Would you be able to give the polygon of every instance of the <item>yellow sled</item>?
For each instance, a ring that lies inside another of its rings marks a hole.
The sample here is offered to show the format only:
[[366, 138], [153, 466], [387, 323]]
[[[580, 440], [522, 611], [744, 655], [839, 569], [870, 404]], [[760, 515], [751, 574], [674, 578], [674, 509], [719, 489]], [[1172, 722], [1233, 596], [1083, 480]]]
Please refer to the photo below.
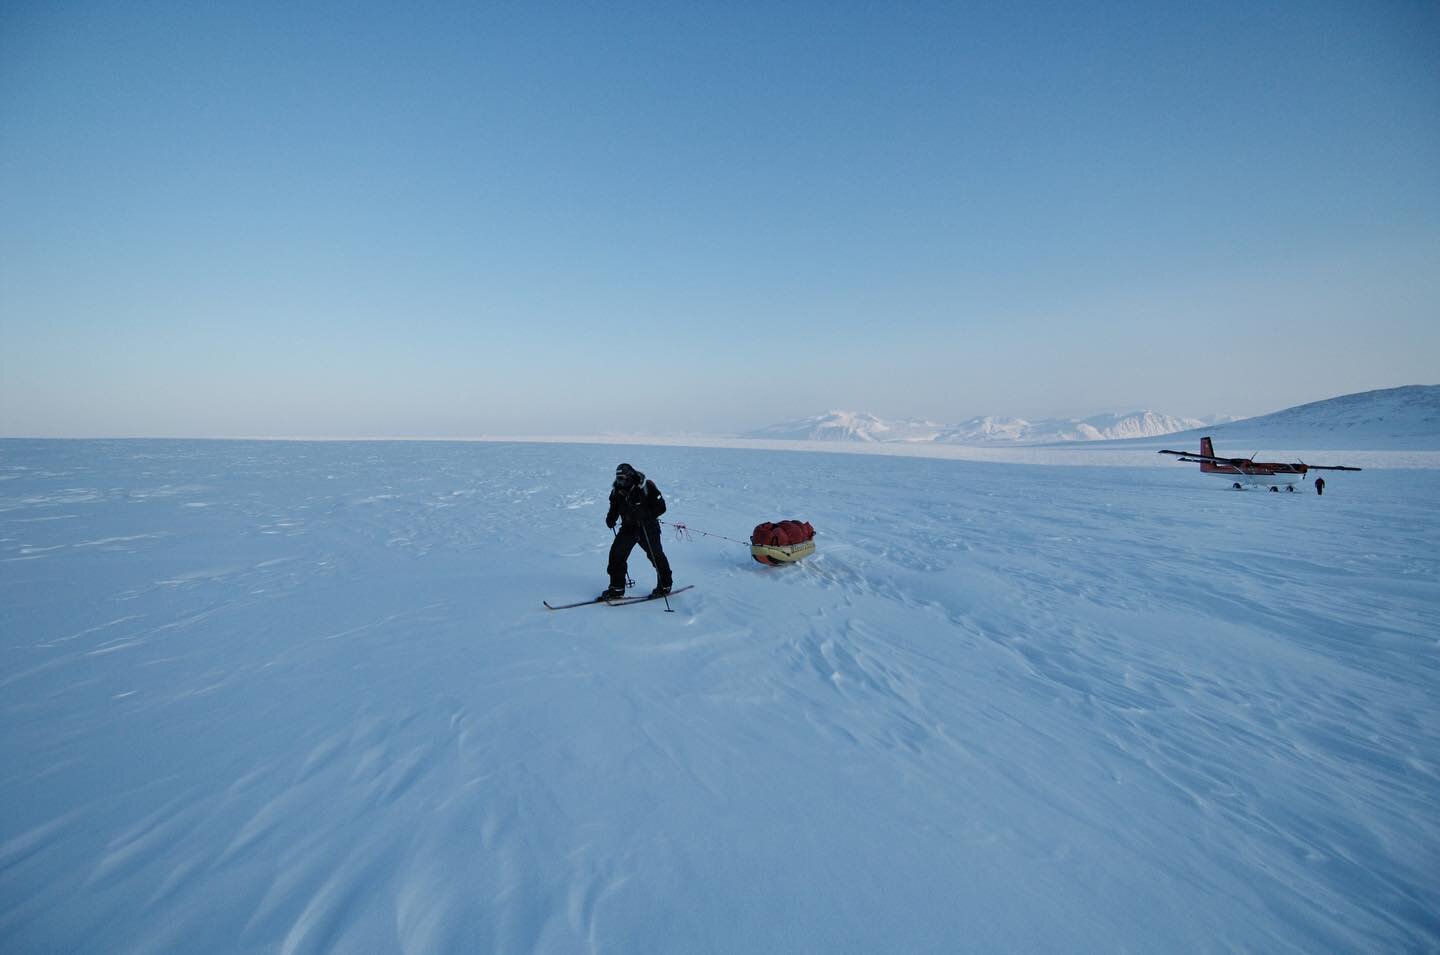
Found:
[[759, 562], [774, 564], [795, 562], [815, 552], [815, 541], [811, 539], [798, 544], [785, 546], [781, 545], [767, 545], [751, 544], [751, 554]]

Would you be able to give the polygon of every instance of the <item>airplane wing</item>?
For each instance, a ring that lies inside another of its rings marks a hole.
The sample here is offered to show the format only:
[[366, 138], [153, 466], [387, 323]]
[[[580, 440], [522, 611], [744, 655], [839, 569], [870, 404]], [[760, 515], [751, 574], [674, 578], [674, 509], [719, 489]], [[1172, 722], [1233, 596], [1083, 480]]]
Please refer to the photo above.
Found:
[[[1238, 467], [1245, 466], [1258, 466], [1251, 459], [1233, 458], [1224, 458], [1205, 455], [1193, 452], [1168, 450], [1161, 450], [1156, 453], [1176, 455], [1180, 462], [1195, 463], [1208, 463]], [[1297, 463], [1288, 467], [1298, 468], [1302, 467], [1311, 470], [1359, 471], [1363, 468], [1348, 466], [1325, 466]], [[1268, 463], [1264, 466], [1274, 466]]]
[[1177, 456], [1181, 462], [1222, 464], [1233, 466], [1249, 465], [1251, 463], [1248, 459], [1236, 458], [1224, 458], [1200, 454], [1195, 452], [1167, 450], [1161, 450], [1156, 453], [1173, 455]]

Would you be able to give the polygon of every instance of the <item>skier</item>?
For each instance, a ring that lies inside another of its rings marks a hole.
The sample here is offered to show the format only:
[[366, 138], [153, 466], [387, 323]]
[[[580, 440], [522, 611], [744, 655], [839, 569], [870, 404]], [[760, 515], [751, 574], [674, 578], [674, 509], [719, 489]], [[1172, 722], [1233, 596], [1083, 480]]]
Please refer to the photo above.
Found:
[[1323, 495], [1325, 483], [1324, 479], [1317, 477], [1315, 483], [1315, 487], [1318, 495]]
[[610, 585], [601, 595], [601, 599], [616, 599], [624, 596], [628, 569], [628, 556], [638, 543], [657, 570], [657, 584], [650, 597], [668, 596], [672, 586], [672, 572], [662, 547], [659, 519], [666, 509], [666, 503], [657, 486], [628, 463], [617, 465], [605, 524], [613, 530], [619, 520], [621, 525], [609, 553], [608, 570]]

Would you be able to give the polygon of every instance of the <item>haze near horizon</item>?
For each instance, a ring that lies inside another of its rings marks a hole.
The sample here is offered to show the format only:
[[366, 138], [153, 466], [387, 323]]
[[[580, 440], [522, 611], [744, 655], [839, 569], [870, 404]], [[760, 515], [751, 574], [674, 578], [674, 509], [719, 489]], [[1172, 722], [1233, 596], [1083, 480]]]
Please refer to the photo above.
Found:
[[423, 9], [100, 4], [8, 6], [0, 25], [0, 436], [410, 436], [744, 431], [836, 407], [890, 418], [1072, 417], [1145, 408], [1176, 416], [1253, 415], [1353, 392], [1431, 380], [1440, 362], [1440, 12], [1433, 5], [1316, 3], [1292, 7], [1161, 4], [978, 4], [625, 7], [432, 4]]

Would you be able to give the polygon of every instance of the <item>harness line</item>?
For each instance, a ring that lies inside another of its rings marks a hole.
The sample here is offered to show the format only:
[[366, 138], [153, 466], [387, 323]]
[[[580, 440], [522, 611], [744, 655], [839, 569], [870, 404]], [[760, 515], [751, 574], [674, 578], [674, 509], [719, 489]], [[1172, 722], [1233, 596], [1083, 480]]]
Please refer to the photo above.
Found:
[[721, 535], [691, 528], [683, 522], [671, 522], [663, 520], [659, 522], [671, 526], [676, 531], [676, 540], [689, 540], [691, 534], [699, 534], [706, 537], [712, 537], [749, 547], [750, 543], [746, 541], [741, 541]]

